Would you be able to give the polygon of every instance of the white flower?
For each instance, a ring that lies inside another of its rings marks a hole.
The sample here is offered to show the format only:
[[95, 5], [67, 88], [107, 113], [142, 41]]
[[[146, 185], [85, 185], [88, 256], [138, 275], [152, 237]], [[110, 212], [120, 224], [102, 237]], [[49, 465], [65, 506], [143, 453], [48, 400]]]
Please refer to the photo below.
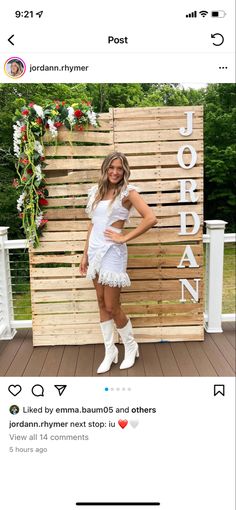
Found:
[[58, 133], [57, 130], [57, 129], [51, 119], [47, 119], [49, 120], [46, 122], [48, 122], [49, 130], [51, 134], [52, 138], [56, 138]]
[[35, 171], [36, 181], [40, 182], [42, 179], [42, 174], [41, 165], [37, 165], [35, 168]]
[[13, 132], [13, 146], [15, 155], [18, 156], [20, 155], [20, 150], [21, 138], [22, 134], [21, 129], [22, 124], [18, 121], [17, 122], [15, 125], [13, 125], [14, 134]]
[[39, 153], [40, 156], [43, 156], [43, 148], [40, 142], [36, 140], [34, 143], [34, 150]]
[[36, 235], [35, 231], [31, 231], [30, 233], [28, 229], [28, 236], [29, 235], [28, 239], [29, 243], [33, 246], [35, 241]]
[[92, 126], [97, 127], [97, 114], [92, 110], [88, 110], [87, 112], [87, 116], [89, 121]]
[[43, 218], [43, 212], [40, 212], [37, 216], [35, 220], [35, 225], [36, 223], [37, 229], [39, 227]]
[[44, 118], [44, 114], [43, 109], [41, 106], [34, 104], [33, 107], [38, 116], [43, 119]]
[[71, 126], [73, 126], [75, 123], [74, 109], [73, 107], [69, 107], [67, 108], [68, 112], [68, 116], [67, 118]]
[[25, 197], [26, 197], [26, 192], [24, 191], [17, 200], [17, 209], [20, 213], [21, 212]]

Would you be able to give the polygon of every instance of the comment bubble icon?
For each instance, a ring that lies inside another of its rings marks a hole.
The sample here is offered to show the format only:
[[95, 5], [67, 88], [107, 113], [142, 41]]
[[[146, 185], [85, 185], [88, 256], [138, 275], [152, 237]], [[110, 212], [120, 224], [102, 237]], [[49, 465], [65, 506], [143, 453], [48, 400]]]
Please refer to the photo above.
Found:
[[42, 385], [38, 384], [37, 384], [33, 386], [31, 390], [33, 395], [37, 397], [43, 397], [44, 395], [44, 389]]

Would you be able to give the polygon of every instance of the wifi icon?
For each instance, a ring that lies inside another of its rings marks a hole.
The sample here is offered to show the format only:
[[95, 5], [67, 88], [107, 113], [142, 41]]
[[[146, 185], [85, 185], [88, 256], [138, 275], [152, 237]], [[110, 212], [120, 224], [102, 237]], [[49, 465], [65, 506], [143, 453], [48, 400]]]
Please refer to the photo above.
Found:
[[199, 14], [203, 17], [205, 17], [208, 13], [208, 11], [204, 10], [200, 11], [199, 10]]

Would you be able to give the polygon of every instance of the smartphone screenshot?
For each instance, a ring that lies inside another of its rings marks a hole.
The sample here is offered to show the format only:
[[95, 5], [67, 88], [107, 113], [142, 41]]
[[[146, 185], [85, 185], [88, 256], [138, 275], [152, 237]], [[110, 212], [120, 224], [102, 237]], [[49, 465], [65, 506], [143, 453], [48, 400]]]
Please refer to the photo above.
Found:
[[236, 159], [235, 8], [233, 0], [216, 3], [210, 0], [201, 5], [195, 1], [99, 1], [55, 3], [42, 0], [33, 3], [12, 0], [2, 6], [0, 38], [0, 425], [1, 484], [0, 505], [3, 510], [155, 510], [235, 510], [235, 163]]

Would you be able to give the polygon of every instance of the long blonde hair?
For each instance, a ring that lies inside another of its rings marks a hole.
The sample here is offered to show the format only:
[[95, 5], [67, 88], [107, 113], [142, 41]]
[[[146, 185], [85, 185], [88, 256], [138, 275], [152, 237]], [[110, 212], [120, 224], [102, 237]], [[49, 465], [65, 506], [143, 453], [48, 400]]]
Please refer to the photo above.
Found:
[[93, 209], [101, 199], [102, 200], [108, 191], [109, 188], [108, 171], [113, 160], [120, 159], [124, 173], [122, 178], [115, 189], [115, 193], [110, 205], [111, 205], [119, 194], [120, 194], [121, 190], [126, 188], [128, 184], [128, 180], [130, 175], [130, 170], [128, 161], [126, 157], [123, 153], [115, 151], [109, 154], [104, 160], [101, 167], [101, 174], [98, 183], [98, 188], [95, 199], [93, 205]]

